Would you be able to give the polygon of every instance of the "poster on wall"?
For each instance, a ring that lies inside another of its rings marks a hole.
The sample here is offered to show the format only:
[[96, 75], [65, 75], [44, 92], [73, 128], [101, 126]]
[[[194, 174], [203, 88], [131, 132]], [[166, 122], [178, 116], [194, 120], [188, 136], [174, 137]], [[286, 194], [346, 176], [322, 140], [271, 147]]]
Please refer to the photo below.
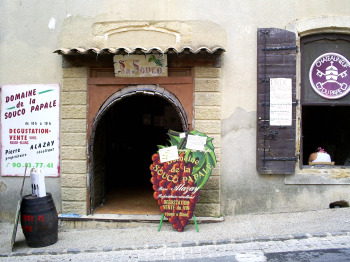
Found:
[[348, 72], [350, 65], [350, 63], [347, 58], [340, 54], [336, 53], [325, 53], [315, 59], [313, 63], [310, 68], [309, 75], [310, 84], [315, 92], [322, 97], [328, 99], [339, 99], [347, 95], [350, 91], [350, 72]]
[[23, 176], [23, 171], [26, 165], [29, 169], [34, 168], [41, 168], [45, 176], [54, 177], [58, 177], [60, 172], [59, 159], [59, 96], [60, 92], [58, 84], [32, 84], [24, 85], [3, 85], [2, 90], [1, 113], [1, 176]]
[[152, 156], [152, 162], [150, 169], [152, 176], [151, 181], [153, 185], [154, 193], [154, 197], [158, 202], [161, 211], [177, 231], [182, 232], [189, 221], [194, 215], [194, 209], [199, 197], [200, 190], [205, 184], [209, 178], [213, 169], [216, 165], [216, 159], [212, 142], [213, 139], [204, 134], [197, 131], [192, 131], [188, 133], [179, 133], [169, 129], [170, 146], [159, 146], [159, 151]]
[[271, 78], [270, 81], [270, 126], [292, 126], [292, 78]]

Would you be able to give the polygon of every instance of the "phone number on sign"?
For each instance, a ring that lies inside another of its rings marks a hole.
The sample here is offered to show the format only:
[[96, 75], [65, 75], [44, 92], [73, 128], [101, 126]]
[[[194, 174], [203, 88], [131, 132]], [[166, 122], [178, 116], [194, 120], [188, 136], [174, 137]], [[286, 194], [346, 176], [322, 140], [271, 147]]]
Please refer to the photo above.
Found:
[[30, 167], [37, 168], [42, 168], [44, 167], [49, 168], [53, 168], [53, 163], [11, 163], [13, 164], [9, 163], [5, 166], [8, 167], [11, 165], [13, 166], [11, 167], [15, 167], [20, 168], [25, 167], [32, 168]]

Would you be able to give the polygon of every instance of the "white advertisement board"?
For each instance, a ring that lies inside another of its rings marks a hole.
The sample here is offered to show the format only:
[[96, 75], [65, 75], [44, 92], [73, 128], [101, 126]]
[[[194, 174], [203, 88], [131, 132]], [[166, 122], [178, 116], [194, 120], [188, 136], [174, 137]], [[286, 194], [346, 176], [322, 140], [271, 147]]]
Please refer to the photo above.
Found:
[[3, 85], [2, 90], [1, 113], [1, 176], [23, 176], [26, 164], [28, 169], [35, 168], [41, 168], [45, 176], [58, 177], [60, 173], [59, 154], [59, 127], [60, 89], [58, 84], [34, 84], [26, 85]]
[[292, 78], [271, 78], [270, 81], [270, 126], [292, 126]]

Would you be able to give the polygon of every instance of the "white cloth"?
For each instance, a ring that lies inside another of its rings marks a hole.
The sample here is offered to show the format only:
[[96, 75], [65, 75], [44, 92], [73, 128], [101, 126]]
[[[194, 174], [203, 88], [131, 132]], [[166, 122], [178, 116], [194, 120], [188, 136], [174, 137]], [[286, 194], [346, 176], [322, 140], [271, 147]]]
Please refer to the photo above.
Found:
[[331, 159], [329, 154], [328, 153], [324, 153], [318, 152], [317, 155], [316, 159], [311, 162], [331, 162]]

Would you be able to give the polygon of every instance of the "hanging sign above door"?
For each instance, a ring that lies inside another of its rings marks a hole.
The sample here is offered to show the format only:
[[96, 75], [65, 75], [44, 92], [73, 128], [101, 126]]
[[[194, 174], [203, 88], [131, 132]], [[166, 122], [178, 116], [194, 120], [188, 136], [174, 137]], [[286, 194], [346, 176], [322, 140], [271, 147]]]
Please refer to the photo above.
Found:
[[167, 66], [167, 54], [149, 54], [145, 55], [114, 55], [114, 69], [115, 77], [163, 77], [168, 75]]
[[350, 91], [350, 73], [349, 71], [350, 63], [347, 58], [337, 53], [325, 53], [315, 59], [313, 63], [310, 68], [309, 75], [310, 84], [315, 92], [319, 95], [327, 99], [338, 99], [343, 97], [347, 95]]

